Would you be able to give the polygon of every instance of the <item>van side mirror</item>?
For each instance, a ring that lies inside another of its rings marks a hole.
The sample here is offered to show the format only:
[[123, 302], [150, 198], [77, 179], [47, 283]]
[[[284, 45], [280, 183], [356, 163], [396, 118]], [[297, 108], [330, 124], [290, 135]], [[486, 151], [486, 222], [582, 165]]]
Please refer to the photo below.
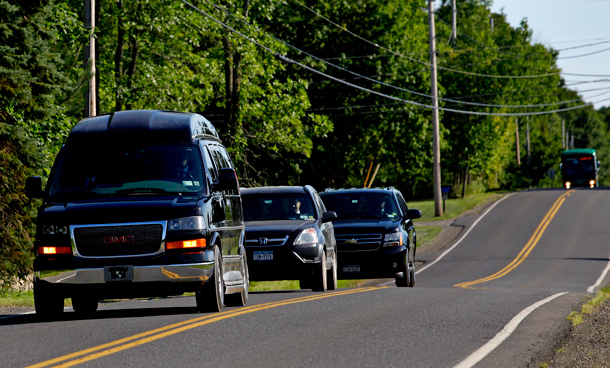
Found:
[[235, 170], [231, 168], [224, 168], [219, 170], [219, 176], [218, 183], [213, 185], [213, 190], [216, 191], [232, 190], [239, 191], [239, 185], [237, 176]]
[[26, 178], [25, 187], [25, 193], [27, 197], [32, 198], [43, 198], [42, 181], [41, 177], [35, 176]]
[[418, 209], [408, 209], [406, 213], [403, 217], [403, 219], [407, 220], [410, 219], [414, 219], [421, 218], [422, 214], [420, 210]]
[[331, 221], [338, 218], [336, 212], [332, 211], [327, 211], [322, 213], [322, 223], [330, 222]]

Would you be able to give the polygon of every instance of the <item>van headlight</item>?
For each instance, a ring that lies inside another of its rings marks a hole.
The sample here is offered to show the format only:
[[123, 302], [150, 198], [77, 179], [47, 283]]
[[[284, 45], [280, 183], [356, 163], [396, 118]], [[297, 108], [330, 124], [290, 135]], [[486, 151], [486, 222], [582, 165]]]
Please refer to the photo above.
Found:
[[168, 230], [172, 231], [185, 230], [201, 230], [205, 229], [203, 216], [191, 216], [193, 217], [188, 217], [177, 219], [170, 220], [168, 223]]

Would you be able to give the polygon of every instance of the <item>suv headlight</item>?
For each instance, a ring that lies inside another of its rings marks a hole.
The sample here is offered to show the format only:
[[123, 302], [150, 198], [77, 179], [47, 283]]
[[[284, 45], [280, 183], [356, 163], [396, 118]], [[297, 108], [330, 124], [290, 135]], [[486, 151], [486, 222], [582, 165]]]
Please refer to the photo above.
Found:
[[400, 246], [403, 244], [402, 239], [402, 234], [397, 228], [395, 232], [385, 234], [383, 247], [395, 246]]
[[294, 242], [294, 245], [305, 245], [316, 244], [318, 239], [317, 238], [317, 233], [315, 229], [313, 228], [309, 228], [304, 230], [299, 234]]
[[194, 216], [190, 217], [183, 218], [170, 220], [168, 223], [168, 230], [172, 231], [181, 230], [200, 230], [204, 229], [204, 221], [203, 216]]

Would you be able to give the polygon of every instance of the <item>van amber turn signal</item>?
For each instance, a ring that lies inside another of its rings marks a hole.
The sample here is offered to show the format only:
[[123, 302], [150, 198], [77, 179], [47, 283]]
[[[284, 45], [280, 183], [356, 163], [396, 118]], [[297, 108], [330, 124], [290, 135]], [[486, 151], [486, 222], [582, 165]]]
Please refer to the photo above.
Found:
[[69, 247], [60, 247], [48, 246], [46, 247], [39, 247], [38, 250], [38, 254], [41, 255], [47, 255], [66, 254], [72, 254], [72, 249]]
[[205, 238], [202, 238], [193, 240], [176, 241], [168, 242], [165, 249], [170, 250], [186, 249], [201, 248], [205, 248], [206, 246], [206, 240]]

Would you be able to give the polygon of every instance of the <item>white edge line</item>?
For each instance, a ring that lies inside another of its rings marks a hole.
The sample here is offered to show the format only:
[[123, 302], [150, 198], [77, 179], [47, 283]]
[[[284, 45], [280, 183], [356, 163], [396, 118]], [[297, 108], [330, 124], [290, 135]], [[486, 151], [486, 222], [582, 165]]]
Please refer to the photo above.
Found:
[[497, 201], [491, 206], [474, 222], [457, 242], [452, 246], [444, 252], [435, 260], [416, 271], [416, 274], [419, 274], [439, 261], [447, 254], [460, 244], [462, 241], [484, 216], [494, 208], [498, 204], [505, 199], [509, 197], [515, 193], [510, 193]]
[[589, 293], [593, 293], [595, 288], [599, 286], [602, 282], [610, 269], [610, 261], [609, 261], [599, 278], [597, 279], [596, 283], [588, 288], [587, 291]]
[[567, 294], [567, 292], [561, 292], [546, 298], [526, 308], [518, 314], [493, 338], [461, 362], [454, 366], [454, 368], [468, 368], [472, 367], [483, 359], [497, 347], [513, 333], [521, 322], [532, 312], [539, 307], [547, 303], [560, 296]]

